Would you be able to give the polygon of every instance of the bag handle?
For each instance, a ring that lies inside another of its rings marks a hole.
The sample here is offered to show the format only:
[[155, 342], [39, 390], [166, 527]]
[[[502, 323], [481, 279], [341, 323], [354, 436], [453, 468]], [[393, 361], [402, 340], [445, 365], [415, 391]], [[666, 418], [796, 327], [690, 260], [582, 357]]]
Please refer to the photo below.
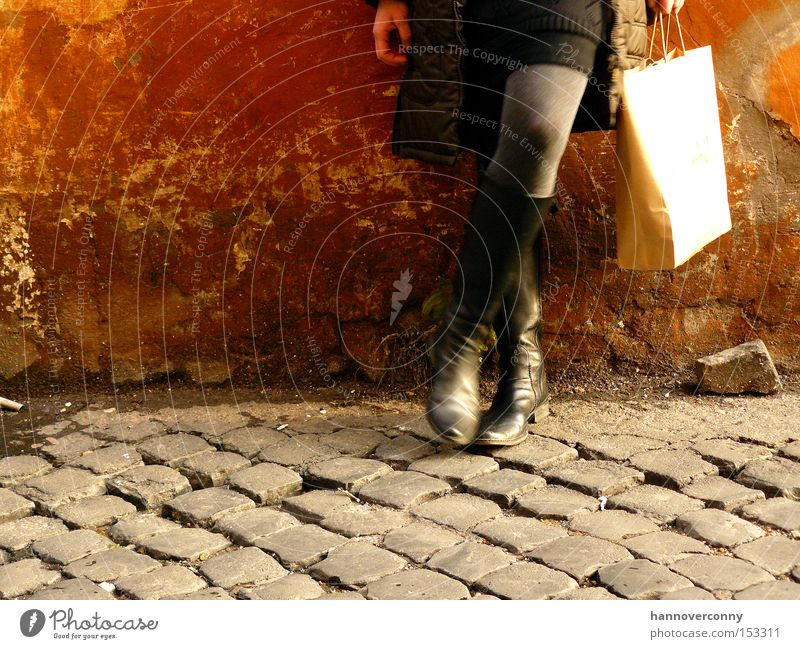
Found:
[[[670, 26], [672, 13], [668, 13], [668, 22], [666, 30], [666, 34], [663, 25], [663, 15], [660, 11], [658, 14], [658, 24], [661, 28], [662, 54], [662, 58], [666, 58], [666, 49], [669, 38], [669, 28]], [[654, 26], [649, 48], [648, 55], [643, 64], [647, 61], [655, 62], [652, 58], [652, 51], [656, 33], [656, 26]], [[686, 50], [679, 19], [678, 14], [675, 12], [676, 21], [678, 28], [682, 50], [685, 54]]]

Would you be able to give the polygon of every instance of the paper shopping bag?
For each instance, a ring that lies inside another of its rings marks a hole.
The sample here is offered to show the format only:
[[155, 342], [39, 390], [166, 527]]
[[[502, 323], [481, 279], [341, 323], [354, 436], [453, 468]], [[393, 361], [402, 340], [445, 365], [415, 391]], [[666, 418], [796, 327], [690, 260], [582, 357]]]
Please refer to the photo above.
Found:
[[677, 54], [677, 47], [657, 61], [647, 61], [638, 67], [623, 71], [621, 102], [617, 115], [616, 140], [616, 233], [618, 265], [624, 269], [647, 270], [672, 269], [682, 264], [708, 244], [731, 229], [731, 224], [711, 47], [704, 46]]

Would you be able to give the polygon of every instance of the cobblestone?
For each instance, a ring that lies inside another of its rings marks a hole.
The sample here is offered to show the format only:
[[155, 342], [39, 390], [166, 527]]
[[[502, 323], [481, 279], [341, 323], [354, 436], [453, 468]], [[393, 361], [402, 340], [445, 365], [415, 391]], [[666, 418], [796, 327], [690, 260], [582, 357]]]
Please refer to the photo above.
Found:
[[176, 523], [152, 514], [142, 513], [119, 521], [108, 529], [108, 536], [118, 544], [140, 544], [143, 540], [152, 536], [179, 528], [180, 526]]
[[307, 482], [314, 487], [338, 488], [357, 493], [364, 485], [393, 471], [390, 466], [376, 460], [357, 458], [342, 457], [324, 461], [310, 467], [307, 472]]
[[338, 457], [339, 453], [327, 445], [316, 435], [299, 435], [262, 449], [257, 456], [259, 460], [299, 469], [303, 469], [309, 465]]
[[690, 448], [700, 454], [703, 459], [717, 466], [722, 476], [731, 476], [740, 470], [748, 462], [754, 459], [764, 459], [772, 456], [772, 451], [766, 447], [742, 443], [728, 439], [710, 439], [697, 442]]
[[389, 531], [410, 524], [413, 519], [410, 514], [400, 511], [362, 506], [332, 512], [318, 524], [324, 528], [336, 533], [351, 537], [355, 537], [385, 534]]
[[148, 554], [157, 559], [188, 561], [203, 560], [225, 549], [232, 544], [222, 535], [198, 528], [185, 528], [181, 527], [142, 539], [137, 545]]
[[22, 455], [20, 456], [8, 456], [0, 458], [0, 487], [7, 487], [17, 485], [29, 479], [43, 474], [51, 470], [52, 466], [45, 460], [36, 456], [28, 455]]
[[533, 475], [512, 469], [502, 469], [465, 481], [463, 487], [468, 493], [492, 500], [502, 507], [507, 508], [511, 507], [520, 496], [545, 486], [546, 482], [541, 476]]
[[146, 419], [132, 419], [128, 418], [123, 415], [120, 421], [110, 423], [108, 427], [98, 429], [95, 434], [97, 438], [103, 440], [111, 442], [128, 443], [137, 443], [160, 434], [163, 434], [166, 430], [163, 425], [157, 422]]
[[715, 600], [716, 598], [709, 592], [700, 588], [692, 586], [692, 587], [685, 588], [670, 592], [663, 593], [657, 598], [660, 600]]
[[250, 461], [242, 456], [235, 453], [224, 451], [204, 453], [185, 460], [179, 468], [180, 473], [188, 479], [193, 488], [198, 489], [213, 487], [219, 487], [224, 485], [230, 475], [251, 465]]
[[732, 547], [763, 536], [764, 532], [757, 526], [722, 510], [706, 509], [695, 512], [691, 512], [676, 519], [675, 526], [688, 535], [703, 541], [713, 546]]
[[735, 556], [758, 566], [776, 576], [788, 574], [796, 567], [800, 565], [800, 541], [790, 539], [780, 536], [766, 536], [737, 546], [732, 552]]
[[679, 489], [694, 480], [710, 475], [715, 475], [719, 472], [716, 466], [704, 460], [696, 452], [685, 450], [656, 450], [641, 453], [633, 456], [630, 460], [632, 465], [644, 471], [647, 482], [663, 486]]
[[658, 531], [659, 527], [649, 519], [639, 515], [620, 510], [607, 510], [591, 512], [580, 512], [571, 518], [568, 525], [570, 530], [581, 532], [599, 538], [615, 542], [630, 537]]
[[84, 470], [65, 467], [53, 471], [47, 474], [27, 480], [14, 488], [18, 494], [29, 499], [35, 503], [37, 510], [41, 513], [52, 514], [56, 508], [63, 504], [91, 496], [102, 495], [106, 490], [104, 481], [90, 472]]
[[63, 579], [53, 583], [48, 587], [37, 591], [30, 595], [27, 599], [36, 600], [113, 600], [114, 598], [111, 594], [93, 582], [84, 578], [78, 579]]
[[59, 506], [54, 512], [56, 516], [64, 521], [70, 526], [82, 528], [98, 528], [111, 525], [121, 519], [136, 513], [136, 506], [116, 496], [104, 496], [93, 496]]
[[365, 500], [379, 504], [400, 509], [408, 509], [448, 493], [452, 490], [448, 483], [424, 474], [412, 471], [394, 471], [362, 487], [359, 492], [359, 497]]
[[567, 535], [566, 530], [548, 525], [534, 519], [522, 517], [499, 517], [481, 524], [475, 528], [474, 533], [488, 540], [493, 544], [504, 548], [516, 554], [524, 554], [543, 544]]
[[41, 559], [49, 563], [68, 564], [100, 551], [106, 550], [114, 545], [104, 536], [89, 530], [76, 530], [67, 533], [49, 537], [33, 543], [31, 549]]
[[635, 559], [601, 567], [598, 571], [598, 578], [599, 582], [614, 592], [628, 599], [654, 599], [666, 592], [672, 592], [692, 586], [692, 582], [663, 566], [644, 559]]
[[694, 370], [700, 392], [709, 392], [721, 394], [738, 394], [746, 392], [753, 392], [761, 394], [771, 394], [782, 389], [782, 383], [763, 340], [755, 339], [716, 353], [695, 360]]
[[548, 482], [560, 484], [566, 487], [572, 488], [594, 497], [607, 496], [612, 496], [644, 481], [644, 476], [641, 472], [610, 461], [596, 460], [578, 460], [562, 466], [553, 467], [544, 471], [544, 475]]
[[524, 471], [539, 472], [558, 464], [577, 459], [579, 453], [573, 448], [552, 439], [535, 435], [530, 435], [520, 445], [504, 447], [492, 452], [492, 456], [504, 467], [509, 467]]
[[377, 447], [374, 453], [374, 457], [378, 460], [382, 461], [397, 469], [406, 469], [409, 465], [415, 461], [433, 454], [436, 452], [432, 445], [409, 435], [401, 435]]
[[255, 507], [255, 503], [245, 496], [229, 489], [214, 487], [191, 492], [178, 496], [164, 503], [165, 513], [177, 520], [190, 522], [203, 527], [211, 527], [217, 520], [223, 516]]
[[510, 564], [514, 561], [513, 557], [499, 548], [467, 540], [459, 544], [436, 552], [427, 563], [427, 567], [444, 573], [469, 585], [473, 584], [486, 575]]
[[214, 447], [200, 437], [183, 433], [178, 433], [151, 438], [138, 445], [138, 450], [146, 463], [165, 465], [172, 468], [177, 468], [186, 460], [197, 455], [214, 451]]
[[736, 481], [748, 487], [761, 490], [769, 496], [780, 496], [795, 500], [800, 500], [800, 463], [785, 458], [775, 457], [770, 459], [758, 460], [753, 460], [747, 463], [740, 473], [735, 477]]
[[464, 482], [473, 478], [497, 471], [499, 467], [496, 461], [489, 457], [469, 454], [462, 451], [446, 450], [434, 455], [417, 460], [409, 466], [409, 470], [419, 472], [447, 482], [455, 487], [459, 486]]
[[795, 441], [780, 448], [779, 450], [780, 454], [796, 462], [800, 462], [800, 441]]
[[216, 523], [214, 530], [222, 533], [229, 537], [235, 543], [243, 545], [253, 545], [256, 540], [287, 528], [299, 525], [299, 521], [289, 514], [263, 507], [251, 509], [241, 512], [223, 516]]
[[206, 582], [187, 568], [179, 565], [167, 565], [147, 573], [130, 575], [118, 579], [115, 584], [119, 590], [135, 599], [150, 600], [171, 599], [177, 596], [195, 592], [207, 587]]
[[553, 485], [549, 485], [517, 498], [517, 509], [521, 514], [544, 518], [567, 519], [581, 511], [593, 511], [599, 509], [599, 500], [565, 487]]
[[387, 576], [366, 586], [363, 592], [367, 599], [376, 600], [458, 600], [469, 599], [469, 591], [462, 583], [439, 573], [424, 569], [412, 569]]
[[24, 518], [0, 524], [0, 548], [8, 551], [13, 554], [23, 550], [36, 541], [67, 532], [68, 528], [59, 520], [38, 516], [30, 516]]
[[495, 571], [477, 580], [475, 586], [504, 599], [531, 600], [551, 599], [577, 588], [577, 582], [566, 574], [535, 563], [525, 562], [519, 562]]
[[241, 428], [227, 432], [220, 438], [219, 442], [223, 450], [239, 454], [250, 460], [254, 460], [262, 450], [289, 439], [288, 435], [267, 427], [258, 426]]
[[707, 554], [711, 552], [710, 548], [703, 542], [669, 530], [663, 530], [623, 540], [621, 544], [637, 557], [650, 560], [654, 562], [667, 565], [681, 559], [687, 558], [695, 554]]
[[800, 533], [800, 502], [795, 501], [784, 498], [769, 498], [743, 507], [739, 513], [743, 516], [791, 533]]
[[76, 459], [69, 462], [71, 466], [87, 470], [97, 475], [115, 475], [133, 467], [143, 465], [142, 457], [133, 447], [127, 444], [111, 444], [82, 455]]
[[63, 571], [66, 576], [74, 578], [85, 578], [95, 582], [111, 582], [128, 575], [151, 571], [158, 568], [162, 565], [152, 558], [125, 548], [114, 548], [99, 552], [73, 562], [65, 566]]
[[174, 596], [170, 599], [181, 600], [230, 600], [234, 599], [223, 589], [219, 587], [209, 587], [183, 595]]
[[246, 547], [211, 558], [203, 562], [200, 566], [200, 571], [213, 585], [228, 589], [232, 589], [247, 585], [252, 586], [277, 579], [289, 573], [278, 562], [259, 548], [251, 547]]
[[763, 491], [751, 489], [721, 476], [712, 476], [691, 483], [683, 488], [682, 493], [705, 502], [706, 506], [732, 512], [746, 505], [765, 498]]
[[784, 581], [774, 581], [776, 582], [763, 583], [751, 586], [734, 594], [732, 599], [737, 600], [796, 600], [800, 599], [800, 584]]
[[743, 560], [721, 555], [696, 555], [671, 563], [671, 569], [686, 577], [698, 586], [709, 591], [721, 591], [728, 593], [743, 590], [749, 586], [774, 579], [768, 572]]
[[244, 589], [239, 593], [248, 599], [263, 600], [307, 600], [320, 598], [325, 592], [319, 584], [306, 574], [289, 574], [284, 577], [255, 588]]
[[415, 522], [401, 528], [393, 530], [386, 534], [383, 545], [389, 550], [407, 557], [416, 563], [423, 564], [436, 552], [446, 547], [450, 547], [463, 540], [461, 536], [452, 530], [421, 522]]
[[363, 458], [371, 454], [382, 444], [389, 442], [389, 438], [380, 431], [372, 430], [363, 431], [347, 429], [342, 429], [330, 434], [325, 437], [325, 443], [332, 448], [342, 454], [358, 458]]
[[7, 488], [0, 488], [0, 524], [27, 516], [34, 512], [34, 503], [20, 496]]
[[601, 435], [597, 437], [584, 439], [578, 442], [578, 447], [588, 459], [603, 460], [610, 460], [620, 462], [626, 461], [633, 455], [645, 451], [662, 448], [666, 446], [665, 442], [647, 437], [625, 434], [619, 435]]
[[614, 595], [604, 588], [600, 587], [583, 587], [576, 589], [572, 589], [552, 599], [559, 600], [618, 600], [621, 599]]
[[621, 509], [644, 516], [660, 523], [670, 523], [680, 515], [703, 508], [703, 503], [686, 495], [659, 486], [645, 484], [630, 489], [622, 493], [611, 497], [608, 502], [609, 507]]
[[359, 587], [401, 570], [407, 565], [405, 560], [390, 552], [365, 542], [351, 542], [331, 550], [326, 558], [312, 567], [310, 572], [313, 577], [332, 584], [350, 587]]
[[598, 568], [633, 558], [629, 552], [623, 547], [605, 540], [588, 537], [571, 536], [558, 539], [546, 544], [539, 546], [529, 553], [529, 556], [552, 568], [566, 573], [579, 581], [591, 577]]
[[132, 469], [107, 480], [107, 485], [109, 492], [131, 501], [143, 509], [157, 509], [166, 502], [177, 496], [191, 491], [191, 486], [187, 479], [177, 471], [167, 466], [151, 465]]
[[19, 597], [56, 581], [60, 578], [60, 573], [55, 570], [50, 570], [40, 559], [25, 559], [10, 564], [0, 569], [0, 599], [10, 599]]
[[59, 438], [55, 442], [43, 446], [40, 450], [40, 454], [56, 465], [61, 465], [77, 459], [82, 456], [85, 452], [94, 450], [105, 445], [106, 443], [82, 432], [74, 432]]
[[467, 494], [451, 494], [441, 498], [424, 503], [413, 508], [412, 512], [416, 515], [446, 526], [451, 527], [463, 532], [468, 531], [480, 523], [497, 516], [502, 513], [498, 505], [492, 502]]
[[229, 480], [230, 486], [262, 505], [279, 505], [285, 498], [302, 493], [303, 482], [300, 475], [287, 467], [270, 463], [262, 463], [255, 466], [243, 469], [233, 474]]
[[312, 522], [319, 522], [332, 513], [342, 508], [355, 508], [355, 501], [349, 496], [342, 493], [323, 491], [312, 491], [296, 496], [289, 497], [284, 500], [283, 507], [303, 521]]
[[323, 529], [315, 525], [302, 525], [290, 527], [262, 538], [256, 539], [255, 545], [277, 556], [282, 563], [291, 570], [306, 568], [322, 559], [333, 549], [346, 542], [347, 538]]

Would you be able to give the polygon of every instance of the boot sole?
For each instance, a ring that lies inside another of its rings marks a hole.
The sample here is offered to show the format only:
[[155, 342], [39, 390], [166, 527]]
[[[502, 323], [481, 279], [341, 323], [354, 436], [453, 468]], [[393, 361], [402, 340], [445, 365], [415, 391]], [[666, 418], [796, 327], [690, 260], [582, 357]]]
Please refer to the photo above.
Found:
[[[524, 430], [519, 436], [513, 438], [499, 439], [489, 439], [483, 440], [480, 436], [473, 441], [471, 445], [478, 446], [511, 446], [516, 445], [524, 441], [528, 436], [528, 431]], [[535, 423], [541, 420], [550, 414], [549, 400], [538, 405], [528, 418], [528, 423]]]

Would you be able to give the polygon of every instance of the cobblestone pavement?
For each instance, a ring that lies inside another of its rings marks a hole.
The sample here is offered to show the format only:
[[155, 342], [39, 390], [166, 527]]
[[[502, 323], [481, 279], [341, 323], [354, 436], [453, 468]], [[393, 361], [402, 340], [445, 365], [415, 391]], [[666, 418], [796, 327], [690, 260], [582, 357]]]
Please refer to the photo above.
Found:
[[466, 452], [431, 443], [421, 408], [412, 404], [363, 404], [357, 408], [330, 408], [318, 403], [272, 404], [254, 401], [234, 405], [124, 412], [91, 407], [39, 432], [40, 445], [28, 454], [0, 458], [0, 594], [1, 598], [384, 599], [412, 598], [723, 599], [800, 599], [800, 395], [783, 394], [770, 398], [700, 398], [556, 401], [552, 416], [533, 426], [526, 442], [516, 447]]

